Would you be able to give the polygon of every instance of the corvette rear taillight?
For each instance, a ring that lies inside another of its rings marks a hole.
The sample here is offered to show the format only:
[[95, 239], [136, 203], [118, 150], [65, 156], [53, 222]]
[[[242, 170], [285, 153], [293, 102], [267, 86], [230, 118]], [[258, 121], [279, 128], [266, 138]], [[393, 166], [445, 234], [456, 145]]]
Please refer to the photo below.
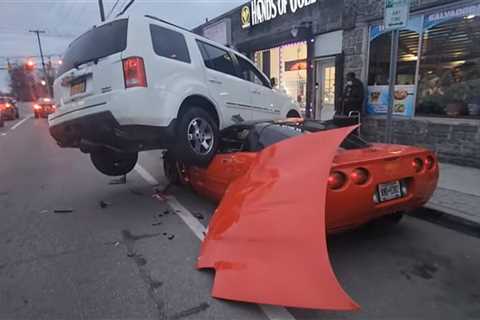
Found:
[[432, 156], [428, 156], [424, 161], [425, 167], [429, 170], [430, 170], [434, 167], [435, 161], [433, 157]]
[[424, 162], [419, 158], [414, 158], [416, 159], [412, 160], [412, 166], [415, 170], [417, 173], [421, 171], [422, 171]]
[[124, 79], [125, 88], [140, 87], [147, 87], [145, 68], [143, 58], [139, 57], [130, 57], [122, 60], [123, 67]]
[[362, 168], [356, 168], [350, 175], [350, 177], [354, 183], [358, 185], [362, 185], [366, 183], [369, 179], [369, 173], [366, 169]]
[[333, 190], [337, 190], [341, 188], [345, 185], [347, 181], [347, 177], [344, 173], [337, 171], [331, 173], [328, 179], [328, 187]]

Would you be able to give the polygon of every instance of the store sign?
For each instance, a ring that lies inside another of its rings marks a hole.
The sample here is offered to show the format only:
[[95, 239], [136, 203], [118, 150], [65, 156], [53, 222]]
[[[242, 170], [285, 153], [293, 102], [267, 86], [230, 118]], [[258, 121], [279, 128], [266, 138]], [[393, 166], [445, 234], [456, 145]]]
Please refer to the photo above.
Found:
[[403, 28], [407, 26], [409, 16], [410, 4], [410, 0], [385, 0], [385, 11], [384, 24], [386, 29], [390, 30]]
[[447, 20], [456, 18], [461, 17], [471, 17], [480, 16], [480, 4], [475, 4], [477, 5], [472, 5], [464, 7], [452, 9], [449, 9], [435, 13], [430, 14], [425, 16], [424, 25], [424, 29], [427, 30]]
[[274, 19], [280, 16], [290, 13], [294, 13], [301, 9], [305, 8], [317, 2], [317, 0], [253, 0], [248, 4], [241, 8], [241, 23], [243, 29], [251, 27]]

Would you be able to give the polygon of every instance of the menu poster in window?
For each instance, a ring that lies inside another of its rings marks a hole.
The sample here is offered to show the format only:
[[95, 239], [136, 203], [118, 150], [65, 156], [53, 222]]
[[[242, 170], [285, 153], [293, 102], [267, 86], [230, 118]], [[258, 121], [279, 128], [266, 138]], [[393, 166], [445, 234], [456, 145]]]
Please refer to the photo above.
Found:
[[[398, 115], [410, 117], [413, 116], [414, 111], [415, 93], [415, 85], [396, 85], [395, 88], [393, 112], [394, 115]], [[384, 85], [380, 86], [368, 86], [368, 93], [367, 114], [386, 114], [388, 110], [389, 86]]]

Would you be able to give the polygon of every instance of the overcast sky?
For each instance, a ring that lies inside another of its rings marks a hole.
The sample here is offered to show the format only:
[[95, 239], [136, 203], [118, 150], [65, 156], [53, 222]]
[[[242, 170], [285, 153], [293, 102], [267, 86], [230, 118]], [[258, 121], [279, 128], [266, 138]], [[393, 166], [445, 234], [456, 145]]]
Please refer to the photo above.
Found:
[[[0, 66], [4, 66], [6, 57], [12, 57], [38, 55], [38, 49], [35, 36], [27, 31], [34, 29], [46, 30], [46, 32], [42, 37], [42, 43], [45, 53], [50, 55], [61, 54], [72, 39], [99, 22], [98, 0], [0, 0]], [[191, 28], [203, 23], [207, 17], [212, 18], [246, 2], [245, 0], [136, 0], [127, 12], [138, 14], [150, 14], [186, 27]], [[119, 0], [109, 18], [113, 18], [130, 0]], [[113, 0], [104, 0], [105, 14], [108, 15], [117, 1]], [[0, 71], [0, 90], [5, 88], [7, 77], [5, 72]]]

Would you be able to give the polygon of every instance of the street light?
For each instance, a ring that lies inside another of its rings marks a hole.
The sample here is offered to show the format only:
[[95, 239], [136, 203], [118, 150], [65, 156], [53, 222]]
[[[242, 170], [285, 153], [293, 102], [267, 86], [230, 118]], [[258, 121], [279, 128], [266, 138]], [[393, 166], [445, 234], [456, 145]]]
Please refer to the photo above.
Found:
[[46, 81], [45, 80], [41, 80], [41, 82], [40, 82], [42, 86], [45, 86], [46, 85]]

